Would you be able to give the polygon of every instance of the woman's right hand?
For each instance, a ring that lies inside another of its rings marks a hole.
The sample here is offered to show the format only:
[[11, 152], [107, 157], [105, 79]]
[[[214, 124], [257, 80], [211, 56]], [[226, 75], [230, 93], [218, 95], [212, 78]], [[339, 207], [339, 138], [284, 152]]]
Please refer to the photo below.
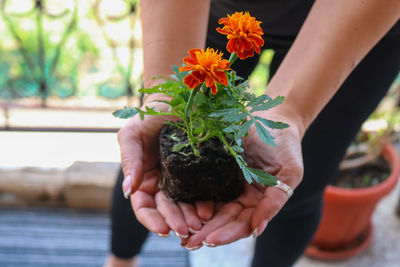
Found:
[[[200, 230], [202, 226], [201, 221], [207, 221], [211, 218], [213, 211], [213, 205], [210, 203], [196, 203], [195, 205], [184, 203], [178, 203], [171, 201], [164, 197], [158, 186], [159, 177], [160, 173], [159, 168], [159, 144], [158, 137], [165, 120], [175, 119], [171, 117], [146, 116], [144, 120], [140, 120], [138, 115], [129, 121], [118, 133], [118, 140], [121, 152], [121, 162], [125, 177], [123, 185], [123, 191], [126, 198], [130, 197], [133, 209], [138, 220], [147, 228], [160, 236], [167, 236], [170, 230], [174, 231], [176, 235], [183, 238], [187, 238], [189, 234]], [[163, 104], [153, 102], [148, 105], [154, 107], [159, 110], [163, 108]]]

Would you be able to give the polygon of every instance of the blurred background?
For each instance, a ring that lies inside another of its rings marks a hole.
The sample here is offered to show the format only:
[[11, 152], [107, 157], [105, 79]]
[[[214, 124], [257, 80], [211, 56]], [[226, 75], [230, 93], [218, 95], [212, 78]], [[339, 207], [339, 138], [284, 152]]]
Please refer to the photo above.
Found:
[[[108, 252], [109, 225], [108, 212], [110, 205], [111, 192], [119, 167], [119, 151], [115, 134], [125, 121], [114, 118], [111, 114], [114, 110], [126, 106], [139, 106], [144, 98], [138, 91], [142, 85], [142, 57], [140, 16], [136, 0], [0, 0], [0, 215], [0, 266], [101, 266]], [[160, 241], [152, 236], [147, 243], [142, 254], [143, 266], [239, 266], [245, 266], [251, 257], [252, 241], [246, 240], [224, 250], [205, 250], [189, 256], [173, 238]], [[397, 93], [400, 82], [399, 76], [392, 86], [394, 88], [385, 107], [372, 117], [373, 132], [389, 128], [394, 137], [399, 130], [398, 99]], [[262, 93], [269, 79], [269, 64], [273, 56], [273, 51], [267, 50], [262, 55], [259, 63], [249, 80], [252, 88], [257, 93]], [[332, 263], [312, 261], [304, 257], [298, 266], [331, 266]], [[377, 266], [397, 266], [390, 263], [400, 259], [389, 256], [387, 265], [383, 265], [373, 254], [372, 261]], [[360, 259], [352, 259], [343, 266], [359, 266]], [[397, 199], [394, 192], [389, 206], [394, 210], [398, 196], [397, 187]], [[238, 249], [238, 259], [233, 256], [232, 249]], [[398, 233], [400, 224], [393, 224]], [[370, 258], [365, 254], [364, 264]], [[390, 124], [381, 123], [390, 120]]]

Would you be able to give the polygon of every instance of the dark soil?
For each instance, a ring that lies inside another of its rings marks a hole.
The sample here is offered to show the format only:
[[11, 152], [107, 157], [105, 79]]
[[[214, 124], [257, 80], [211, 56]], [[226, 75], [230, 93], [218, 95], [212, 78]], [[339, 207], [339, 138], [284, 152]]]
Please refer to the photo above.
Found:
[[182, 130], [166, 124], [162, 129], [160, 135], [161, 176], [160, 181], [160, 189], [164, 191], [172, 200], [185, 202], [204, 201], [210, 200], [215, 201], [229, 201], [239, 196], [244, 191], [244, 180], [243, 175], [233, 156], [226, 151], [219, 139], [210, 139], [200, 144], [198, 148], [201, 156], [198, 157], [194, 155], [190, 146], [183, 149], [179, 152], [172, 152], [172, 149], [175, 144], [183, 144], [187, 143], [187, 137]]
[[388, 163], [382, 157], [378, 157], [375, 161], [363, 166], [346, 170], [340, 171], [337, 177], [332, 184], [332, 185], [340, 187], [349, 188], [361, 188], [373, 186], [378, 184], [382, 182], [388, 178], [390, 174], [390, 167]]

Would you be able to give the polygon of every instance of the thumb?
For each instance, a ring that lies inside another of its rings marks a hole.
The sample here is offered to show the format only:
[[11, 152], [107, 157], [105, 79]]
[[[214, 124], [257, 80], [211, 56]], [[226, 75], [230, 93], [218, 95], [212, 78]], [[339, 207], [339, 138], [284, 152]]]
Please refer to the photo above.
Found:
[[134, 138], [130, 135], [122, 128], [118, 134], [118, 140], [120, 148], [121, 154], [121, 160], [122, 168], [124, 173], [123, 192], [126, 199], [137, 190], [141, 184], [143, 177], [143, 150], [141, 142], [136, 141], [139, 140]]
[[253, 237], [257, 237], [265, 230], [267, 225], [280, 210], [283, 207], [287, 200], [287, 196], [278, 189], [272, 187], [268, 187], [264, 193], [264, 197], [259, 203], [256, 207], [252, 217], [251, 223], [251, 227], [253, 230]]

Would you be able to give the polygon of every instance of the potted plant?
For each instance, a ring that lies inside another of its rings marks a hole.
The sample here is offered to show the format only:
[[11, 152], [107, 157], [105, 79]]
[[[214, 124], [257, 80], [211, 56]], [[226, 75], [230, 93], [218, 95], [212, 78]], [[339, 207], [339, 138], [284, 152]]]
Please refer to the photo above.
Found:
[[164, 94], [169, 100], [157, 101], [168, 105], [166, 110], [157, 110], [147, 106], [142, 109], [129, 107], [114, 112], [115, 117], [128, 118], [138, 115], [143, 119], [147, 116], [173, 116], [174, 120], [168, 121], [162, 129], [159, 138], [160, 144], [161, 174], [159, 186], [166, 196], [176, 201], [188, 202], [209, 200], [218, 201], [229, 201], [239, 196], [244, 189], [244, 180], [270, 186], [277, 184], [275, 177], [262, 170], [250, 168], [245, 159], [242, 138], [246, 137], [250, 128], [254, 125], [261, 140], [270, 145], [275, 146], [274, 139], [266, 128], [281, 129], [288, 127], [285, 123], [272, 121], [258, 116], [253, 112], [267, 110], [281, 104], [284, 98], [280, 96], [273, 99], [266, 95], [257, 96], [249, 92], [247, 81], [237, 76], [235, 71], [230, 68], [237, 58], [243, 60], [254, 55], [254, 51], [259, 54], [264, 42], [262, 38], [263, 33], [259, 22], [247, 12], [237, 12], [219, 20], [223, 27], [217, 28], [218, 32], [228, 36], [227, 50], [231, 53], [229, 60], [223, 58], [223, 54], [211, 48], [204, 49], [191, 49], [188, 56], [184, 58], [184, 65], [171, 67], [175, 74], [168, 78], [164, 78], [165, 82], [151, 88], [139, 90], [144, 94]]
[[397, 104], [399, 97], [399, 86], [393, 86], [388, 95], [367, 122], [365, 122], [355, 142], [349, 148], [346, 156], [340, 166], [339, 174], [332, 184], [327, 187], [324, 194], [324, 205], [320, 224], [310, 246], [306, 250], [306, 255], [321, 259], [345, 259], [364, 251], [372, 241], [374, 229], [371, 219], [377, 203], [395, 187], [400, 172], [399, 159], [398, 155], [391, 143], [393, 135], [394, 118], [398, 117]]

